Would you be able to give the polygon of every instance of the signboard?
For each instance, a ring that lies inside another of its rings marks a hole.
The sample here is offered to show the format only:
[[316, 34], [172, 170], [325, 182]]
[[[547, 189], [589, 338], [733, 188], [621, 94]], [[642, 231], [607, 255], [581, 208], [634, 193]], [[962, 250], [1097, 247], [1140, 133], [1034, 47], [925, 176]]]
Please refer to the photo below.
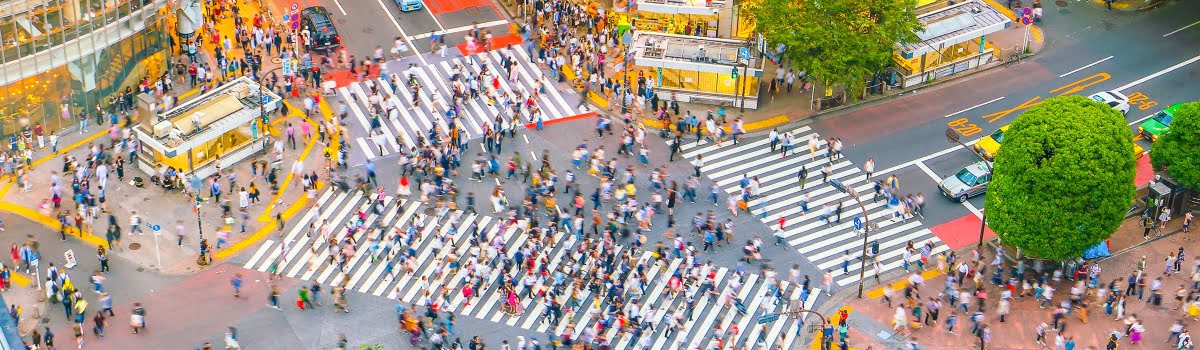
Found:
[[860, 216], [855, 216], [853, 219], [853, 224], [856, 231], [862, 231], [864, 226]]
[[780, 318], [780, 314], [768, 314], [760, 316], [759, 316], [757, 320], [757, 324], [764, 324], [776, 321]]
[[152, 231], [155, 236], [160, 236], [161, 234], [161, 226], [156, 224], [149, 224], [148, 226]]
[[779, 64], [780, 56], [785, 50], [787, 45], [781, 44], [777, 44], [772, 50], [769, 46], [764, 36], [758, 33], [757, 40], [757, 49], [768, 59], [775, 64]]
[[749, 60], [750, 56], [750, 52], [749, 48], [745, 47], [741, 47], [740, 49], [739, 47], [738, 55], [741, 60]]
[[291, 24], [291, 28], [294, 30], [298, 29], [299, 25], [299, 22], [297, 21], [292, 21]]
[[293, 12], [298, 11], [299, 8], [298, 3], [294, 2], [292, 4], [291, 2], [290, 8]]
[[70, 269], [77, 265], [77, 263], [75, 255], [71, 249], [64, 252], [64, 256], [66, 263], [64, 266], [69, 269]]

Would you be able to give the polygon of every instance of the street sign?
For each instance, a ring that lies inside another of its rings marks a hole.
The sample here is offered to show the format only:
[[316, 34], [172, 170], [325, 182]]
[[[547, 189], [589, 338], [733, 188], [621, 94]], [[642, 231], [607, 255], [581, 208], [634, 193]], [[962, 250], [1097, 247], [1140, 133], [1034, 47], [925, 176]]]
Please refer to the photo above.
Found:
[[757, 320], [757, 324], [764, 324], [772, 322], [777, 320], [780, 318], [780, 314], [764, 314], [766, 315], [759, 316]]
[[283, 16], [283, 20], [284, 22], [288, 22], [291, 21], [290, 14], [284, 14]]
[[298, 3], [294, 2], [293, 2], [290, 7], [290, 8], [294, 13], [294, 11], [298, 11], [299, 8]]
[[1023, 7], [1021, 11], [1022, 15], [1027, 16], [1031, 16], [1032, 14], [1032, 9], [1029, 7]]
[[739, 50], [738, 55], [740, 59], [745, 60], [749, 60], [750, 56], [750, 49], [746, 47], [740, 47]]
[[1027, 16], [1022, 16], [1021, 20], [1022, 24], [1026, 25], [1030, 25], [1033, 21], [1033, 19], [1031, 16], [1025, 15]]
[[291, 23], [291, 27], [293, 30], [298, 29], [299, 25], [299, 22], [297, 21], [292, 21]]
[[945, 132], [946, 137], [949, 142], [954, 143], [959, 143], [961, 138], [961, 136], [958, 131], [952, 128], [947, 128]]
[[65, 267], [69, 269], [70, 269], [77, 265], [77, 261], [76, 260], [75, 255], [71, 249], [68, 249], [68, 250], [64, 252], [64, 257], [66, 261], [66, 263]]
[[152, 231], [160, 231], [162, 226], [154, 224], [150, 224], [149, 227]]
[[863, 222], [859, 216], [856, 216], [853, 218], [853, 222], [855, 230], [860, 231], [864, 228]]
[[842, 182], [838, 179], [834, 179], [830, 181], [831, 185], [840, 192], [845, 193], [848, 191], [848, 188], [842, 184]]

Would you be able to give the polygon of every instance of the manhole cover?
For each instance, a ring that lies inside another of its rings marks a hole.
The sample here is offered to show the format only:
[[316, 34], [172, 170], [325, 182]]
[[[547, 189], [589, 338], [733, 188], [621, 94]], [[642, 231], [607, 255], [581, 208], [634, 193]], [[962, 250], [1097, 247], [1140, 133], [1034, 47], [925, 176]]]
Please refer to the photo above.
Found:
[[1065, 0], [1058, 0], [1054, 3], [1058, 6], [1061, 7], [1067, 7], [1069, 3]]
[[141, 244], [139, 243], [136, 242], [129, 244], [128, 248], [131, 250], [138, 250], [141, 248]]

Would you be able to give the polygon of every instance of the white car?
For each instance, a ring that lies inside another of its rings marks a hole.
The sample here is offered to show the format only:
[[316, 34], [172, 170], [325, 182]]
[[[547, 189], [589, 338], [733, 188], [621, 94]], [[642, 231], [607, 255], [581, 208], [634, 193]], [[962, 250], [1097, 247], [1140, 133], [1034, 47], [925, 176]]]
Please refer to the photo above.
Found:
[[1095, 101], [1107, 104], [1112, 108], [1122, 113], [1123, 115], [1128, 113], [1130, 109], [1129, 98], [1120, 92], [1114, 91], [1103, 91], [1091, 95], [1090, 98]]

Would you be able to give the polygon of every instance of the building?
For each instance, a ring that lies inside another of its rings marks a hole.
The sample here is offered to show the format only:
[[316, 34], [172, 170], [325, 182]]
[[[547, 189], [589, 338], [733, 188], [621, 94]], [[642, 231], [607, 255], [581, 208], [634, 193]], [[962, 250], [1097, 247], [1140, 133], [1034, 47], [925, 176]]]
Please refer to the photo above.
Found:
[[[130, 87], [136, 89], [142, 77], [161, 75], [167, 67], [169, 44], [166, 27], [167, 0], [0, 0], [0, 118], [0, 132], [7, 137], [26, 127], [42, 124], [48, 133], [76, 125], [77, 113], [85, 109], [93, 110], [99, 104], [106, 105], [111, 96]], [[71, 117], [63, 116], [65, 110]]]
[[1014, 51], [1010, 48], [996, 48], [987, 39], [987, 35], [1001, 31], [1011, 26], [1012, 22], [1008, 17], [983, 1], [979, 0], [970, 0], [918, 15], [918, 19], [923, 25], [923, 29], [916, 33], [920, 41], [913, 43], [897, 45], [896, 52], [893, 58], [900, 85], [906, 88], [919, 84], [978, 68], [999, 57], [997, 53], [1003, 51]]
[[744, 41], [738, 40], [699, 37], [643, 31], [639, 31], [634, 36], [631, 55], [636, 66], [653, 68], [653, 77], [647, 77], [654, 81], [656, 90], [661, 98], [686, 102], [757, 109], [760, 82], [764, 64], [761, 53], [748, 47]]
[[193, 174], [202, 178], [215, 174], [218, 166], [224, 168], [255, 155], [266, 148], [266, 130], [260, 117], [279, 109], [283, 99], [247, 77], [240, 77], [222, 85], [205, 94], [187, 101], [164, 112], [156, 113], [155, 100], [147, 95], [139, 96], [139, 115], [154, 115], [154, 118], [142, 118], [132, 130], [142, 145], [137, 161], [138, 168], [149, 174], [156, 174], [165, 167], [171, 167], [183, 174]]

